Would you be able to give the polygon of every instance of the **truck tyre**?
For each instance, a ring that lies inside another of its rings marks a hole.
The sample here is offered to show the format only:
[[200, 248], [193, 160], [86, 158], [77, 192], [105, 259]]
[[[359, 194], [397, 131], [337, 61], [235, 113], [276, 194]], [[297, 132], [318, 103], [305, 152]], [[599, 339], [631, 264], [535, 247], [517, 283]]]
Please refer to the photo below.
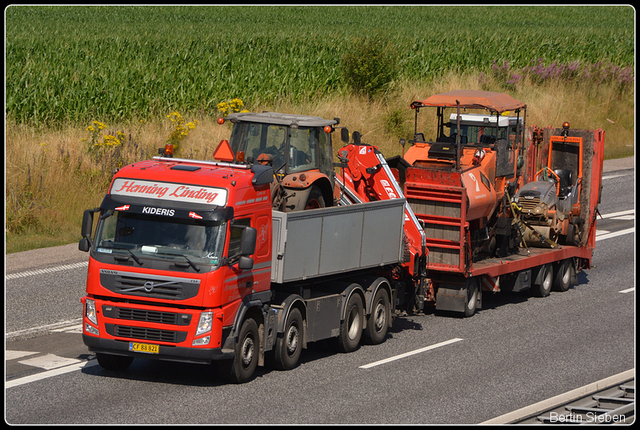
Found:
[[386, 336], [390, 317], [390, 303], [387, 291], [383, 288], [379, 288], [372, 303], [371, 312], [369, 316], [365, 333], [365, 338], [367, 342], [374, 345], [382, 342]]
[[303, 331], [303, 319], [299, 308], [293, 308], [288, 315], [284, 330], [283, 336], [277, 338], [274, 354], [276, 368], [283, 370], [288, 370], [294, 368], [297, 364], [301, 354], [302, 349]]
[[123, 371], [127, 369], [131, 364], [135, 358], [128, 356], [123, 356], [115, 355], [100, 353], [96, 353], [96, 357], [99, 365], [103, 368], [107, 370], [119, 371]]
[[229, 360], [222, 360], [217, 362], [219, 370], [228, 381], [234, 383], [243, 383], [249, 381], [252, 377], [257, 366], [259, 351], [259, 333], [257, 324], [253, 318], [247, 318], [243, 323], [235, 345], [235, 355], [233, 359]]
[[363, 306], [362, 300], [359, 294], [353, 292], [345, 308], [344, 318], [340, 326], [340, 332], [338, 338], [338, 349], [343, 352], [351, 352], [357, 349], [359, 345], [362, 336]]
[[318, 186], [312, 185], [305, 205], [304, 210], [312, 209], [325, 208], [325, 203], [324, 198], [322, 192]]
[[571, 259], [566, 259], [560, 262], [556, 270], [556, 273], [553, 284], [553, 290], [563, 292], [568, 290], [571, 284], [572, 273], [574, 269]]
[[468, 277], [465, 284], [466, 290], [466, 297], [464, 313], [464, 317], [470, 317], [474, 315], [477, 306], [478, 284], [477, 279], [472, 277]]
[[531, 291], [532, 295], [539, 297], [544, 297], [548, 296], [551, 290], [553, 283], [553, 266], [550, 264], [546, 264], [540, 267], [536, 281], [532, 286]]

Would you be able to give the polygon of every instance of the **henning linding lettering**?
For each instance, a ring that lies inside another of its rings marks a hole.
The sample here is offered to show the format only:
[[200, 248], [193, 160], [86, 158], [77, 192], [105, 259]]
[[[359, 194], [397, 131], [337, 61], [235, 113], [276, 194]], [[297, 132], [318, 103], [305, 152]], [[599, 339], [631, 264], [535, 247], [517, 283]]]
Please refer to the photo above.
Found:
[[192, 189], [186, 186], [179, 186], [175, 191], [169, 194], [169, 196], [173, 196], [181, 198], [187, 198], [197, 200], [203, 200], [209, 203], [213, 202], [218, 195], [218, 193], [209, 192], [205, 189], [202, 188], [198, 189]]
[[170, 188], [166, 187], [160, 187], [156, 184], [150, 185], [136, 185], [134, 181], [125, 181], [123, 185], [120, 189], [116, 190], [117, 193], [122, 192], [142, 194], [154, 194], [158, 196], [156, 197], [162, 198]]

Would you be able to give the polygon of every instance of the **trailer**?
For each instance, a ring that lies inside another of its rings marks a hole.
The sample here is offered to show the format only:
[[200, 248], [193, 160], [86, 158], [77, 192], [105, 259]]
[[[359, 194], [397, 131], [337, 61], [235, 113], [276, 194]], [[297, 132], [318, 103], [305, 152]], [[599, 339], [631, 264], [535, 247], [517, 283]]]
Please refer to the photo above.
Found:
[[[577, 282], [576, 272], [589, 268], [595, 241], [596, 214], [601, 190], [604, 137], [603, 130], [574, 130], [566, 122], [562, 128], [525, 127], [526, 105], [502, 93], [461, 90], [437, 95], [410, 104], [416, 113], [416, 135], [404, 157], [394, 162], [407, 201], [424, 229], [429, 253], [426, 263], [429, 279], [424, 299], [440, 310], [459, 312], [469, 316], [481, 307], [482, 291], [521, 291], [529, 289], [534, 295], [547, 296], [552, 286], [562, 291]], [[437, 108], [438, 121], [437, 136], [432, 141], [417, 132], [418, 111], [424, 107]], [[489, 112], [484, 114], [461, 114], [463, 109]], [[446, 109], [455, 109], [448, 122], [444, 122]], [[541, 189], [548, 190], [549, 200], [541, 200]]]

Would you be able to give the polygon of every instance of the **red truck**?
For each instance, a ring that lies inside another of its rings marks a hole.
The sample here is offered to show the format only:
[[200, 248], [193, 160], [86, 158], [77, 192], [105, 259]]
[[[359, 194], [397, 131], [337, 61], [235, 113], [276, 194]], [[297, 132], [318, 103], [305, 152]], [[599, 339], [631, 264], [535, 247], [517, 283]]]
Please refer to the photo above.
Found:
[[[275, 170], [272, 156], [240, 161], [237, 156], [241, 146], [224, 141], [216, 152], [228, 161], [196, 161], [161, 156], [124, 167], [116, 173], [100, 207], [85, 211], [79, 249], [90, 252], [83, 320], [83, 340], [103, 368], [118, 370], [125, 369], [138, 357], [216, 365], [231, 382], [247, 382], [268, 354], [279, 370], [296, 367], [302, 350], [311, 342], [334, 337], [338, 349], [347, 353], [357, 349], [362, 339], [372, 344], [383, 342], [397, 310], [422, 310], [429, 289], [445, 288], [439, 273], [428, 268], [428, 236], [423, 222], [415, 215], [400, 183], [401, 169], [389, 165], [377, 148], [355, 141], [339, 151], [339, 174], [328, 173], [334, 185], [334, 196], [325, 207], [310, 209], [299, 204], [298, 211], [281, 202], [275, 191], [286, 177], [299, 183], [283, 196], [305, 203], [312, 181], [300, 181], [299, 174], [325, 179], [311, 166], [300, 173]], [[550, 249], [529, 249], [531, 255], [508, 257], [526, 263], [478, 262], [463, 272], [467, 279], [509, 276], [568, 259], [576, 269], [589, 266], [595, 231], [590, 231], [586, 244]], [[292, 135], [308, 137], [309, 158], [331, 153], [331, 135], [338, 121], [303, 117], [270, 113], [262, 124], [259, 113], [246, 119], [257, 127], [266, 123], [284, 128], [284, 149]], [[245, 120], [235, 122], [232, 136], [250, 132]], [[582, 181], [582, 193], [592, 184]], [[589, 209], [595, 208], [596, 201], [591, 198]], [[285, 158], [295, 151], [282, 151]], [[260, 146], [271, 146], [267, 138]]]

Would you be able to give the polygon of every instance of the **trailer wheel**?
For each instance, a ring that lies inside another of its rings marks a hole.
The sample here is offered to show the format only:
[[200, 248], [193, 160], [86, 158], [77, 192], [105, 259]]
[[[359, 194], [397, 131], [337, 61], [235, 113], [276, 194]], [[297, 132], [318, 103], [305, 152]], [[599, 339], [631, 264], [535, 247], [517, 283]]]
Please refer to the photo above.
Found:
[[382, 342], [386, 336], [390, 317], [390, 303], [387, 291], [383, 288], [379, 288], [374, 298], [372, 305], [372, 310], [367, 323], [367, 327], [364, 333], [367, 342], [374, 345]]
[[464, 314], [465, 318], [474, 315], [476, 308], [477, 303], [478, 287], [478, 283], [476, 278], [469, 277], [466, 281], [466, 297]]
[[99, 365], [103, 368], [107, 370], [122, 371], [126, 370], [131, 364], [135, 358], [128, 356], [124, 356], [114, 355], [102, 353], [96, 353], [96, 357]]
[[340, 332], [338, 338], [338, 347], [341, 352], [351, 352], [357, 349], [362, 336], [363, 305], [362, 300], [359, 294], [353, 292], [345, 308], [345, 312], [343, 320], [340, 326]]
[[283, 336], [277, 339], [274, 353], [275, 365], [279, 370], [288, 370], [294, 368], [297, 364], [301, 354], [302, 349], [303, 327], [303, 319], [299, 308], [292, 308], [287, 319]]
[[538, 275], [535, 279], [539, 279], [539, 283], [534, 283], [531, 289], [531, 293], [535, 296], [539, 297], [543, 297], [548, 296], [551, 290], [553, 283], [553, 266], [550, 264], [546, 264], [541, 266], [539, 270]]
[[248, 318], [243, 323], [238, 337], [236, 341], [234, 358], [230, 360], [222, 360], [217, 362], [219, 370], [227, 380], [233, 383], [243, 383], [250, 380], [257, 366], [259, 351], [259, 334], [257, 324], [253, 318]]
[[554, 280], [553, 286], [553, 290], [563, 292], [568, 290], [571, 284], [572, 273], [574, 269], [571, 259], [564, 259], [558, 266]]

